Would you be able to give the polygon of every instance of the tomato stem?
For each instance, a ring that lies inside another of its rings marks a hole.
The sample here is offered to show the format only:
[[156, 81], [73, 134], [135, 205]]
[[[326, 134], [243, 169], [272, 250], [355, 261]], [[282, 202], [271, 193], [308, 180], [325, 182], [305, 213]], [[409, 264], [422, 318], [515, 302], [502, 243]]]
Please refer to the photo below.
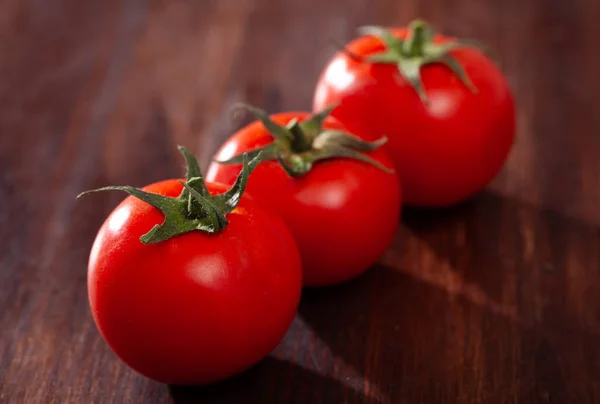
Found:
[[228, 224], [226, 216], [236, 208], [240, 201], [245, 189], [250, 174], [257, 166], [261, 158], [261, 152], [256, 153], [254, 158], [248, 163], [248, 154], [242, 155], [242, 169], [235, 182], [229, 190], [222, 194], [211, 196], [204, 181], [196, 158], [183, 146], [179, 146], [178, 149], [185, 159], [187, 167], [186, 182], [180, 181], [183, 187], [179, 196], [175, 198], [147, 192], [131, 186], [110, 186], [84, 192], [78, 195], [78, 198], [89, 193], [115, 190], [124, 192], [145, 202], [158, 209], [163, 213], [165, 218], [163, 223], [155, 225], [149, 232], [140, 237], [140, 241], [145, 244], [155, 243], [167, 240], [178, 235], [197, 230], [209, 233], [216, 233], [222, 231]]
[[[384, 137], [374, 142], [364, 141], [348, 133], [338, 130], [329, 130], [324, 128], [324, 122], [336, 105], [334, 105], [311, 115], [303, 122], [293, 119], [284, 126], [277, 124], [263, 111], [255, 107], [241, 105], [247, 110], [252, 112], [263, 124], [265, 128], [275, 139], [272, 144], [247, 152], [252, 157], [258, 153], [262, 153], [261, 161], [276, 160], [290, 177], [299, 177], [309, 172], [317, 161], [336, 158], [350, 158], [370, 164], [388, 173], [392, 173], [394, 171], [363, 153], [373, 151], [382, 146], [388, 139]], [[238, 164], [242, 161], [243, 155], [236, 155], [226, 160], [216, 161], [221, 164]]]
[[305, 152], [310, 150], [312, 146], [312, 140], [308, 134], [305, 134], [301, 126], [296, 119], [292, 124], [293, 125], [288, 125], [288, 128], [293, 135], [293, 139], [291, 147], [296, 153], [300, 153]]
[[367, 26], [359, 28], [359, 32], [363, 35], [370, 35], [379, 38], [385, 46], [384, 50], [364, 58], [368, 62], [378, 64], [392, 64], [396, 66], [401, 77], [411, 85], [426, 106], [429, 102], [421, 77], [421, 69], [426, 65], [438, 63], [447, 67], [466, 86], [468, 90], [476, 94], [478, 90], [460, 63], [451, 53], [454, 49], [469, 47], [473, 47], [486, 53], [490, 53], [489, 49], [481, 43], [471, 40], [455, 40], [441, 44], [434, 41], [434, 31], [428, 23], [420, 19], [411, 22], [408, 27], [406, 39], [398, 38], [388, 29], [376, 26]]
[[429, 25], [424, 21], [419, 19], [411, 22], [409, 26], [407, 37], [403, 44], [403, 54], [410, 57], [422, 57], [426, 56], [425, 51], [426, 53], [425, 45], [433, 42], [433, 31]]

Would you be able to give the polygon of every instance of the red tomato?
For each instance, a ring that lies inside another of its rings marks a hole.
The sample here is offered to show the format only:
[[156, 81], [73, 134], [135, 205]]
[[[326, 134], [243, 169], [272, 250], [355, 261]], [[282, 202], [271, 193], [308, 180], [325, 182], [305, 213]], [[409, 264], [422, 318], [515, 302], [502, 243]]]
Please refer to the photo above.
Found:
[[[281, 215], [297, 242], [302, 259], [304, 284], [308, 286], [330, 285], [348, 280], [357, 276], [373, 265], [386, 250], [398, 227], [400, 211], [400, 190], [396, 174], [383, 171], [373, 165], [350, 158], [334, 158], [317, 162], [306, 174], [294, 177], [288, 175], [277, 160], [265, 161], [260, 164], [249, 178], [247, 192], [267, 204]], [[257, 121], [242, 129], [225, 142], [215, 156], [215, 160], [226, 160], [241, 153], [273, 143], [271, 133]], [[210, 181], [232, 184], [240, 165], [226, 165], [215, 162], [209, 166], [206, 179]], [[302, 112], [289, 112], [270, 116], [275, 123], [285, 125], [295, 119], [302, 123], [310, 114]], [[391, 160], [379, 149], [367, 154], [373, 159], [390, 168]], [[328, 118], [324, 121], [323, 130], [335, 130], [346, 131], [344, 127], [334, 119]]]
[[[293, 320], [301, 292], [301, 270], [299, 253], [293, 238], [279, 217], [264, 210], [251, 200], [244, 197], [236, 208], [226, 217], [229, 222], [221, 232], [211, 234], [195, 230], [152, 244], [143, 244], [139, 238], [166, 218], [159, 210], [129, 195], [110, 215], [100, 229], [92, 248], [88, 271], [89, 299], [94, 320], [107, 343], [124, 362], [143, 375], [161, 382], [176, 384], [204, 384], [221, 380], [245, 370], [268, 355], [279, 343]], [[181, 193], [183, 185], [174, 179], [148, 185], [144, 190], [154, 194], [175, 197]], [[210, 195], [222, 194], [226, 190], [222, 185], [206, 184]]]
[[[470, 197], [486, 186], [496, 175], [504, 164], [514, 140], [515, 124], [514, 102], [508, 84], [501, 72], [485, 54], [473, 47], [458, 47], [447, 53], [464, 71], [477, 91], [472, 91], [449, 66], [438, 62], [423, 65], [420, 69], [421, 80], [428, 103], [421, 100], [415, 86], [402, 76], [395, 62], [369, 62], [368, 59], [389, 49], [379, 37], [365, 35], [351, 42], [347, 47], [348, 52], [338, 52], [326, 67], [317, 84], [314, 99], [314, 111], [333, 104], [339, 106], [331, 113], [351, 131], [371, 139], [386, 135], [390, 141], [383, 147], [391, 156], [402, 182], [404, 203], [432, 207], [454, 204]], [[416, 32], [414, 27], [390, 30], [393, 37], [405, 40]], [[439, 45], [451, 43], [452, 38], [436, 35], [431, 43]], [[406, 57], [409, 63], [417, 60]]]

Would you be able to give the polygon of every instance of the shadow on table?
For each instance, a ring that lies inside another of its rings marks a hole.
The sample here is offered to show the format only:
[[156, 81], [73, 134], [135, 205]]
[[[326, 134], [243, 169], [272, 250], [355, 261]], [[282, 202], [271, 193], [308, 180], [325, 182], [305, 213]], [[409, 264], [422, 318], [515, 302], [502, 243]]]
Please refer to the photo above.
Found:
[[[501, 300], [507, 267], [514, 266], [515, 262], [522, 254], [522, 245], [519, 241], [520, 233], [518, 213], [523, 207], [511, 200], [491, 193], [485, 192], [464, 203], [445, 209], [429, 209], [407, 208], [403, 210], [403, 231], [399, 244], [404, 243], [407, 238], [413, 238], [422, 245], [412, 253], [435, 261], [430, 275], [449, 282], [449, 278], [459, 279], [462, 284], [475, 286], [486, 300], [497, 302]], [[409, 263], [408, 267], [416, 271], [423, 269]], [[536, 214], [534, 211], [527, 214]]]
[[360, 378], [355, 384], [365, 395], [383, 403], [410, 402], [434, 402], [441, 397], [450, 397], [461, 380], [475, 380], [479, 363], [472, 355], [464, 357], [463, 353], [485, 348], [475, 346], [482, 343], [481, 326], [501, 331], [483, 344], [488, 345], [510, 333], [514, 326], [510, 319], [488, 313], [485, 309], [460, 298], [456, 299], [441, 289], [415, 279], [395, 269], [381, 265], [373, 268], [366, 274], [355, 281], [333, 288], [306, 291], [298, 314], [314, 336], [312, 341], [302, 341], [302, 346], [308, 346], [302, 356], [292, 359], [307, 366], [314, 366], [322, 373], [333, 373], [336, 379]]
[[[333, 374], [339, 381], [358, 373], [362, 381], [358, 384], [378, 396], [381, 402], [435, 402], [461, 399], [488, 402], [505, 398], [509, 393], [531, 402], [543, 396], [559, 398], [569, 387], [584, 386], [579, 380], [583, 378], [589, 381], [597, 368], [598, 353], [592, 354], [596, 335], [600, 331], [592, 317], [600, 308], [594, 294], [599, 293], [597, 229], [578, 220], [490, 193], [483, 193], [468, 203], [446, 210], [405, 209], [404, 225], [382, 262], [354, 281], [336, 287], [306, 290], [298, 312], [311, 338], [298, 333], [295, 337], [305, 349], [299, 353], [287, 350], [279, 354], [325, 374]], [[574, 294], [566, 286], [581, 291]]]
[[326, 391], [328, 396], [332, 400], [327, 402], [338, 403], [347, 402], [349, 397], [357, 393], [330, 378], [321, 376], [292, 363], [271, 357], [269, 357], [247, 371], [235, 377], [214, 385], [199, 387], [175, 386], [168, 386], [174, 403], [178, 404], [195, 403], [230, 403], [235, 404], [258, 403], [305, 403], [312, 402], [313, 391]]
[[[567, 238], [587, 233], [594, 234], [594, 226], [564, 215], [488, 191], [484, 191], [465, 203], [446, 209], [429, 209], [405, 208], [403, 212], [403, 228], [392, 249], [396, 252], [391, 264], [396, 268], [398, 262], [403, 262], [402, 269], [417, 271], [423, 269], [421, 265], [402, 258], [398, 254], [412, 253], [412, 258], [427, 256], [436, 261], [437, 273], [432, 275], [445, 280], [454, 277], [462, 285], [472, 285], [487, 302], [499, 302], [505, 299], [507, 281], [524, 268], [535, 268], [549, 274], [564, 262]], [[422, 244], [409, 252], [404, 245], [412, 240]]]

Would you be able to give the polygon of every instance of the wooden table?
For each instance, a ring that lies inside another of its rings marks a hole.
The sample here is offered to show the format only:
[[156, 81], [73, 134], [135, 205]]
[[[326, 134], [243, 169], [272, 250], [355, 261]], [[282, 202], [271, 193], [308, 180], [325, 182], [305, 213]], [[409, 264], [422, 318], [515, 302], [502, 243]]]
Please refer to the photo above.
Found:
[[[366, 403], [451, 403], [455, 402], [600, 403], [600, 102], [599, 2], [594, 0], [380, 0], [229, 0], [31, 1], [5, 0], [0, 8], [0, 403]], [[99, 336], [89, 313], [86, 290], [86, 260], [97, 228], [123, 195], [110, 193], [77, 203], [77, 192], [107, 184], [141, 185], [181, 173], [181, 161], [174, 144], [185, 144], [199, 156], [203, 169], [220, 143], [240, 125], [229, 121], [227, 112], [232, 103], [244, 100], [272, 111], [310, 108], [313, 83], [333, 51], [330, 41], [352, 39], [355, 27], [366, 23], [403, 24], [417, 16], [424, 17], [449, 34], [478, 38], [496, 49], [518, 101], [518, 139], [506, 167], [486, 192], [461, 207], [439, 212], [405, 210], [401, 230], [382, 262], [356, 281], [335, 288], [305, 292], [298, 316], [284, 341], [271, 357], [235, 379], [207, 388], [169, 387], [140, 377], [118, 361]]]

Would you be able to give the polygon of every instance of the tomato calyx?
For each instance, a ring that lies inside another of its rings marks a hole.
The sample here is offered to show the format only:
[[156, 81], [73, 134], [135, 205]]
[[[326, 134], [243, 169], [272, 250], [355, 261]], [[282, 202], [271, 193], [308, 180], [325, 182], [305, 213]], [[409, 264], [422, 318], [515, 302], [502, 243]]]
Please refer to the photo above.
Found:
[[406, 39], [395, 37], [390, 30], [379, 26], [365, 26], [358, 29], [362, 35], [368, 35], [376, 37], [382, 41], [385, 46], [385, 50], [363, 58], [366, 62], [396, 65], [400, 74], [415, 90], [424, 104], [428, 105], [428, 98], [421, 77], [421, 68], [429, 64], [440, 63], [450, 69], [471, 92], [475, 94], [479, 92], [460, 63], [450, 52], [456, 49], [467, 47], [473, 47], [490, 54], [489, 49], [484, 45], [473, 40], [459, 39], [443, 43], [434, 43], [435, 32], [429, 24], [421, 19], [416, 19], [409, 24]]
[[[274, 138], [273, 142], [265, 146], [247, 152], [251, 159], [261, 154], [261, 161], [276, 160], [290, 177], [300, 177], [309, 172], [318, 161], [336, 158], [350, 158], [370, 164], [388, 173], [393, 173], [393, 170], [368, 156], [362, 153], [376, 150], [388, 141], [386, 136], [371, 142], [366, 141], [340, 130], [324, 128], [323, 123], [334, 107], [330, 107], [313, 114], [301, 122], [297, 119], [293, 119], [284, 126], [273, 121], [266, 112], [258, 108], [244, 104], [238, 104], [236, 108], [242, 108], [252, 113], [257, 119], [261, 121], [265, 128]], [[216, 161], [221, 164], [238, 164], [242, 162], [244, 155], [236, 155], [229, 159]]]
[[84, 192], [78, 195], [78, 198], [89, 193], [114, 190], [123, 191], [149, 204], [158, 209], [165, 215], [164, 223], [155, 226], [147, 233], [140, 237], [140, 241], [145, 244], [155, 243], [167, 240], [177, 235], [196, 230], [212, 233], [217, 233], [223, 230], [228, 224], [226, 216], [236, 208], [242, 197], [250, 174], [256, 167], [261, 159], [258, 153], [249, 163], [247, 153], [242, 156], [242, 169], [232, 187], [226, 192], [213, 196], [208, 191], [196, 158], [183, 146], [179, 146], [178, 149], [185, 159], [187, 167], [186, 181], [179, 181], [183, 186], [182, 192], [175, 198], [147, 192], [131, 186], [109, 186]]

